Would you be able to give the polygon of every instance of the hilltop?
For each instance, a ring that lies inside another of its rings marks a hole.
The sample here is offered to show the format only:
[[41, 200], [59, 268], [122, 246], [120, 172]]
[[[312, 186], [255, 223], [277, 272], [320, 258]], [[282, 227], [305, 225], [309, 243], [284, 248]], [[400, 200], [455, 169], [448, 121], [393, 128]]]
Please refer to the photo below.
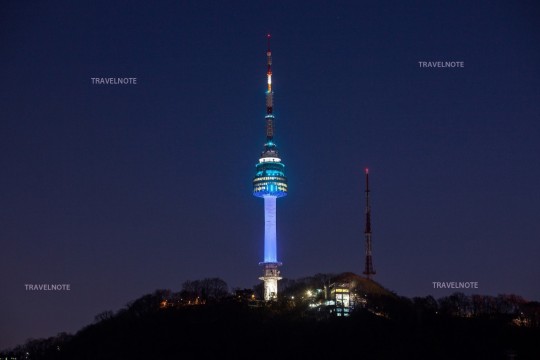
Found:
[[[37, 359], [177, 359], [189, 356], [200, 358], [248, 358], [266, 359], [299, 357], [319, 359], [328, 356], [343, 356], [368, 359], [423, 358], [448, 359], [478, 357], [495, 359], [515, 355], [519, 358], [540, 358], [540, 351], [535, 343], [540, 334], [538, 323], [540, 313], [538, 303], [528, 303], [518, 297], [482, 297], [483, 301], [498, 301], [498, 312], [469, 314], [458, 312], [470, 299], [461, 293], [437, 301], [431, 297], [408, 299], [391, 292], [376, 282], [352, 273], [337, 274], [320, 274], [300, 279], [283, 281], [279, 301], [267, 303], [256, 299], [257, 288], [236, 291], [234, 296], [228, 292], [225, 282], [219, 279], [207, 279], [185, 282], [182, 291], [158, 290], [133, 301], [117, 312], [107, 311], [98, 314], [94, 322], [73, 335], [63, 334], [48, 339], [34, 340], [0, 356], [7, 357]], [[358, 299], [348, 318], [332, 316], [331, 310], [335, 308], [328, 290], [345, 284]], [[524, 326], [516, 326], [516, 312], [529, 311], [533, 320]], [[512, 310], [510, 304], [521, 307]]]

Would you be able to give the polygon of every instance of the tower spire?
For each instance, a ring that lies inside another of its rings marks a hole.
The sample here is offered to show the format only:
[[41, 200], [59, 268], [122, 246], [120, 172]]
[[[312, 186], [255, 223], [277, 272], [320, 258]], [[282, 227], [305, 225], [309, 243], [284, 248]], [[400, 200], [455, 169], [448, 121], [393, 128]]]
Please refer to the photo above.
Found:
[[365, 174], [366, 188], [365, 192], [366, 196], [366, 206], [365, 213], [366, 217], [365, 222], [365, 232], [364, 230], [365, 238], [365, 269], [363, 273], [367, 278], [371, 278], [371, 276], [376, 274], [373, 268], [372, 258], [371, 225], [371, 210], [369, 196], [370, 192], [369, 187], [369, 170], [367, 167], [365, 170]]
[[267, 80], [266, 103], [266, 134], [267, 140], [272, 140], [274, 132], [273, 119], [274, 121], [273, 110], [273, 102], [272, 79], [272, 55], [270, 45], [271, 34], [267, 34], [267, 41], [268, 45], [267, 50]]

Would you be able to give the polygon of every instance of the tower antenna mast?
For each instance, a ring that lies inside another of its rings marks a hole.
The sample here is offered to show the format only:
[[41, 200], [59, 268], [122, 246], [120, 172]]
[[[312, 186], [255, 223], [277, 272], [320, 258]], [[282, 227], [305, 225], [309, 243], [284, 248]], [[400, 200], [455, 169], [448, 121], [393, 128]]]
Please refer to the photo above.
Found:
[[363, 273], [369, 279], [377, 273], [373, 270], [372, 253], [372, 245], [371, 218], [371, 209], [369, 195], [370, 195], [369, 184], [369, 170], [367, 167], [365, 170], [365, 174], [366, 188], [365, 192], [366, 196], [365, 223], [365, 232], [364, 230], [365, 238], [365, 269]]
[[266, 134], [267, 140], [271, 140], [273, 138], [274, 130], [273, 119], [274, 121], [273, 112], [273, 102], [272, 79], [272, 55], [270, 45], [271, 34], [267, 34], [267, 80], [266, 103]]

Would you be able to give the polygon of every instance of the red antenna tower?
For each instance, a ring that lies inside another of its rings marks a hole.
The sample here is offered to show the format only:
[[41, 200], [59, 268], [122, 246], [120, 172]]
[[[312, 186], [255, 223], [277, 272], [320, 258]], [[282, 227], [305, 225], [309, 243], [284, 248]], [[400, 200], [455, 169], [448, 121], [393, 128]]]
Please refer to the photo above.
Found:
[[365, 269], [363, 273], [369, 279], [376, 274], [373, 268], [372, 256], [371, 223], [371, 210], [369, 196], [370, 192], [369, 187], [369, 172], [368, 168], [365, 169], [366, 189], [365, 191], [366, 195], [366, 206], [365, 213], [366, 217], [365, 222], [365, 232], [364, 230], [365, 238]]

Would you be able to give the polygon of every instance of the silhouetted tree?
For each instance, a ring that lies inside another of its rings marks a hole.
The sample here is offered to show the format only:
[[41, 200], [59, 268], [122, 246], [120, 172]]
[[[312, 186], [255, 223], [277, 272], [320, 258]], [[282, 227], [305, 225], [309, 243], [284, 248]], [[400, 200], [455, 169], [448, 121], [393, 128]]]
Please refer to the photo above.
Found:
[[519, 313], [521, 307], [526, 301], [521, 297], [514, 294], [501, 294], [495, 299], [496, 303], [496, 312], [500, 314], [507, 314], [511, 315]]
[[229, 295], [227, 283], [223, 280], [219, 278], [204, 278], [206, 279], [191, 281], [185, 281], [182, 287], [181, 296], [189, 301], [196, 301], [198, 298], [207, 301], [207, 300], [214, 301], [219, 300]]
[[163, 300], [169, 299], [170, 294], [170, 290], [157, 290], [152, 294], [147, 294], [136, 300], [127, 304], [127, 312], [135, 317], [139, 317], [158, 311]]
[[473, 307], [471, 299], [462, 292], [455, 292], [449, 296], [439, 299], [439, 306], [441, 313], [451, 316], [472, 316], [473, 312]]
[[540, 302], [532, 301], [533, 302], [528, 302], [524, 304], [522, 304], [521, 309], [521, 311], [525, 317], [529, 320], [531, 328], [532, 327], [540, 327]]
[[100, 322], [112, 319], [114, 315], [114, 314], [112, 311], [108, 310], [100, 313], [95, 316], [94, 319], [95, 322]]

